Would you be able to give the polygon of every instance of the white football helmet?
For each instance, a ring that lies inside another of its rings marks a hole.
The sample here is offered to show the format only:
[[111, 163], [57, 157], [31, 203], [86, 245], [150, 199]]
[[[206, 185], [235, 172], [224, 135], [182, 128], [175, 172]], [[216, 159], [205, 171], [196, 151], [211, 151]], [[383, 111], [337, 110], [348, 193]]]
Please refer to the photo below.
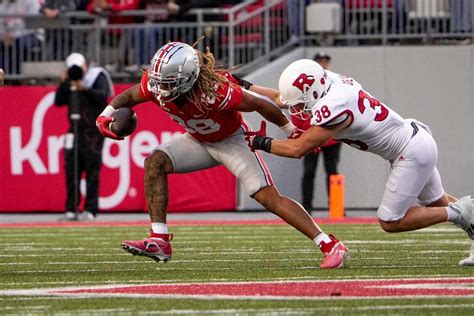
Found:
[[282, 73], [279, 80], [279, 87], [280, 97], [283, 104], [288, 106], [290, 114], [298, 116], [303, 119], [307, 118], [311, 113], [311, 109], [318, 100], [324, 96], [327, 92], [329, 85], [326, 71], [315, 61], [308, 59], [301, 59], [290, 64]]
[[148, 89], [161, 99], [163, 98], [167, 101], [174, 100], [179, 96], [191, 90], [199, 75], [200, 68], [198, 55], [194, 48], [184, 43], [178, 42], [170, 42], [159, 49], [152, 58], [150, 67], [148, 71]]

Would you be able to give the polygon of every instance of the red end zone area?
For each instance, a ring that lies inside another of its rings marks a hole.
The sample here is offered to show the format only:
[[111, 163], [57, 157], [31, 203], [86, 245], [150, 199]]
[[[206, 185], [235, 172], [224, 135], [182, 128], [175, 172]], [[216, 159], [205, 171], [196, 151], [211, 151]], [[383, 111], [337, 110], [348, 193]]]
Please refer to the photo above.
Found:
[[286, 300], [305, 300], [338, 299], [408, 298], [451, 297], [474, 298], [474, 278], [434, 278], [432, 279], [385, 279], [356, 281], [329, 281], [243, 282], [207, 283], [175, 284], [118, 285], [112, 286], [96, 286], [92, 287], [21, 290], [12, 290], [0, 291], [0, 295], [27, 295], [81, 297], [147, 297], [187, 299], [191, 298], [198, 299], [217, 299]]

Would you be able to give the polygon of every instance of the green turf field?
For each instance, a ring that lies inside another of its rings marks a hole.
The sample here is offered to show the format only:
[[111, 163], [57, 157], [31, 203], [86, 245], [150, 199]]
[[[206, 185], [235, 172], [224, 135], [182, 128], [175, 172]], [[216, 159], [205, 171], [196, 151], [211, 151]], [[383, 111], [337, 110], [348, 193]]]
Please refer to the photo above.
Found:
[[474, 267], [458, 267], [457, 262], [467, 255], [470, 243], [465, 233], [447, 224], [411, 233], [389, 234], [382, 231], [378, 225], [322, 225], [323, 229], [343, 239], [352, 252], [352, 258], [343, 269], [327, 271], [318, 268], [322, 256], [312, 243], [287, 225], [195, 226], [170, 227], [175, 237], [173, 241], [174, 256], [171, 262], [158, 264], [147, 258], [133, 256], [120, 249], [122, 239], [140, 239], [146, 236], [148, 227], [110, 227], [0, 228], [0, 241], [3, 246], [0, 255], [0, 315], [87, 314], [113, 315], [145, 314], [266, 315], [408, 315], [474, 315], [474, 297], [445, 298], [439, 295], [432, 298], [348, 299], [339, 298], [313, 299], [255, 299], [183, 298], [103, 297], [15, 295], [5, 295], [5, 290], [15, 290], [124, 284], [190, 283], [203, 282], [346, 280], [423, 278], [474, 277]]

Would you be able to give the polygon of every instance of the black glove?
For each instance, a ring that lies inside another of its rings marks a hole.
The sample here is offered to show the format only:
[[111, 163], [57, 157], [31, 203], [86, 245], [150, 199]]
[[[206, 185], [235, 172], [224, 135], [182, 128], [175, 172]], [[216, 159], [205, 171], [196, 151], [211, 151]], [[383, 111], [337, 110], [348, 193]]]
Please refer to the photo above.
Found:
[[252, 138], [251, 139], [250, 144], [252, 152], [253, 151], [258, 150], [262, 150], [266, 152], [270, 152], [271, 150], [271, 143], [273, 139], [270, 137], [256, 136]]
[[263, 150], [270, 153], [271, 147], [272, 138], [266, 136], [266, 122], [262, 120], [260, 130], [256, 131], [252, 131], [244, 132], [245, 136], [245, 138], [247, 141], [249, 147], [252, 152], [256, 150]]
[[238, 81], [238, 85], [246, 89], [247, 90], [251, 89], [250, 88], [253, 84], [250, 82], [241, 78], [238, 76], [234, 74], [231, 75]]

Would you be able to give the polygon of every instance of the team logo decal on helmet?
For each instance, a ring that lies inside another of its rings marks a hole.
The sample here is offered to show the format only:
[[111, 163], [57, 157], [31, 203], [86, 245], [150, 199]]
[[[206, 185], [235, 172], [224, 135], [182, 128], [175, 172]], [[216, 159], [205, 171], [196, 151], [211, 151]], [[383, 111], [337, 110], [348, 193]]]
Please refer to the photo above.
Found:
[[303, 92], [307, 91], [307, 89], [313, 85], [315, 81], [315, 80], [314, 76], [305, 74], [306, 73], [303, 73], [298, 76], [298, 77], [293, 83], [293, 85]]
[[150, 67], [148, 71], [148, 89], [153, 93], [161, 100], [170, 101], [191, 90], [199, 75], [200, 68], [198, 55], [194, 48], [184, 43], [176, 42], [170, 42], [159, 49], [152, 58]]

